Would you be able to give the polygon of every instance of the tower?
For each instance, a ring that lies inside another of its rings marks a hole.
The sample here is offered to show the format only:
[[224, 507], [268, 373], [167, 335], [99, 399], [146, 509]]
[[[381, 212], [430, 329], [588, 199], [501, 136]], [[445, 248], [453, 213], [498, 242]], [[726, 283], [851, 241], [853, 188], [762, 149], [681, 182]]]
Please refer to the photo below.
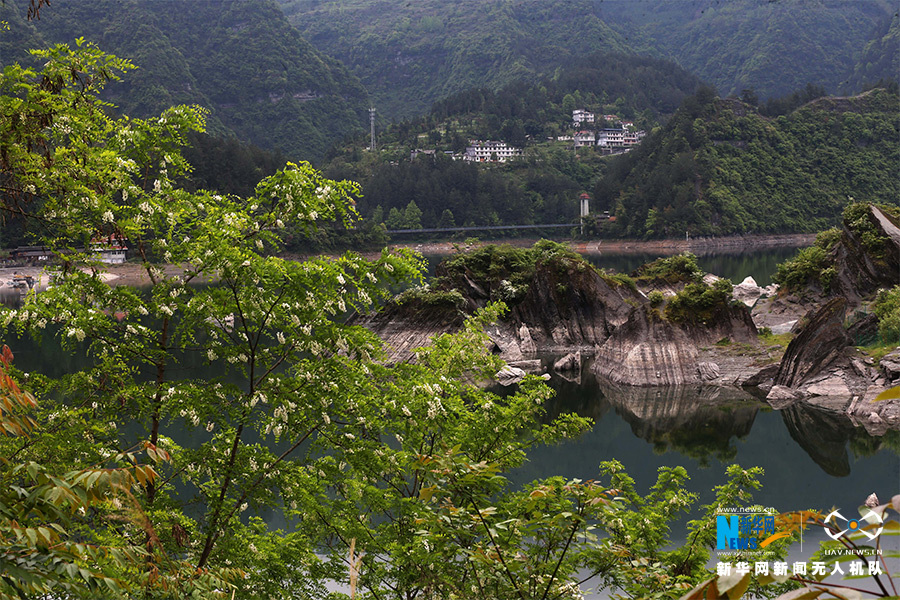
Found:
[[375, 110], [377, 110], [373, 107], [369, 109], [370, 123], [370, 150], [373, 151], [375, 150]]
[[588, 216], [589, 210], [589, 195], [586, 193], [582, 193], [580, 196], [580, 217], [581, 233], [584, 234], [584, 219]]

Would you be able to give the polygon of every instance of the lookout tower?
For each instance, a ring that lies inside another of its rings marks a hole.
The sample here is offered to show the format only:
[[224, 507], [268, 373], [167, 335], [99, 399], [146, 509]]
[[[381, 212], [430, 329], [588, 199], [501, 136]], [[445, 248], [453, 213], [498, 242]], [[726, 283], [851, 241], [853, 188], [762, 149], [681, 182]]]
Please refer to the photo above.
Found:
[[586, 193], [582, 193], [580, 196], [580, 221], [581, 233], [584, 234], [584, 219], [588, 216], [589, 210], [589, 195]]

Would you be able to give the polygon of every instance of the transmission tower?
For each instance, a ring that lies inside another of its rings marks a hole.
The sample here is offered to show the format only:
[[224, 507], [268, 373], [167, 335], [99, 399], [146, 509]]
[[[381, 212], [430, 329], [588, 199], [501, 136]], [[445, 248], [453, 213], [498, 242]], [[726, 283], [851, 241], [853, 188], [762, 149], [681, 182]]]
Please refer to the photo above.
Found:
[[369, 109], [370, 123], [370, 150], [373, 151], [375, 150], [375, 107]]

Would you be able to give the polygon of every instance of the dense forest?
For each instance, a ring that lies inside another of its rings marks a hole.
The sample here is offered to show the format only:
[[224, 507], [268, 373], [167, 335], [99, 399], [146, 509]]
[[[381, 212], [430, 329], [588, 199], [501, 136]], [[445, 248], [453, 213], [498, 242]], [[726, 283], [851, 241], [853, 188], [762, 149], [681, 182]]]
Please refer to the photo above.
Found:
[[879, 66], [880, 55], [862, 59], [863, 49], [898, 56], [898, 46], [882, 42], [896, 8], [889, 0], [854, 2], [823, 0], [796, 2], [760, 2], [756, 0], [681, 0], [676, 2], [563, 0], [420, 2], [399, 2], [388, 0], [278, 0], [289, 19], [315, 47], [344, 63], [367, 86], [381, 115], [390, 119], [409, 117], [424, 113], [432, 103], [454, 93], [480, 87], [495, 90], [511, 82], [547, 74], [593, 52], [619, 52], [671, 59], [729, 96], [753, 88], [762, 99], [786, 95], [810, 83], [823, 87], [830, 93], [858, 93], [864, 85], [899, 73]]
[[[746, 0], [681, 0], [677, 2], [654, 2], [650, 0], [595, 3], [597, 14], [627, 38], [633, 48], [640, 53], [655, 53], [670, 58], [716, 87], [724, 95], [741, 94], [744, 89], [753, 89], [763, 99], [789, 94], [809, 83], [823, 87], [830, 93], [858, 93], [863, 87], [885, 77], [898, 78], [900, 71], [885, 69], [900, 53], [897, 43], [869, 49], [880, 54], [859, 59], [865, 46], [882, 39], [896, 11], [896, 3], [879, 0], [848, 2], [840, 0], [820, 0], [795, 2]], [[875, 67], [883, 56], [890, 56], [886, 65]], [[859, 75], [847, 81], [856, 70]]]
[[[364, 216], [391, 229], [577, 222], [579, 193], [590, 192], [594, 214], [611, 213], [616, 221], [595, 222], [591, 235], [655, 238], [821, 230], [835, 224], [849, 197], [893, 203], [900, 194], [893, 172], [900, 159], [897, 85], [887, 84], [851, 98], [829, 97], [821, 87], [809, 85], [788, 95], [762, 102], [752, 93], [722, 99], [708, 86], [688, 97], [682, 89], [697, 82], [685, 77], [682, 88], [659, 75], [660, 88], [652, 87], [653, 70], [648, 68], [640, 81], [643, 96], [621, 89], [615, 103], [599, 88], [562, 87], [561, 81], [581, 81], [564, 70], [557, 77], [531, 86], [509, 86], [498, 92], [470, 91], [437, 103], [429, 117], [396, 125], [382, 136], [384, 147], [376, 153], [359, 151], [362, 138], [335, 155], [325, 168], [329, 176], [360, 181], [363, 193], [357, 207]], [[573, 150], [571, 142], [548, 141], [548, 135], [573, 130], [563, 107], [584, 106], [620, 113], [651, 124], [668, 116], [632, 104], [637, 98], [681, 94], [684, 100], [675, 114], [626, 155], [605, 156], [592, 148]], [[510, 143], [523, 142], [524, 154], [505, 163], [475, 164], [452, 160], [446, 153], [460, 150], [472, 137], [503, 139]], [[437, 149], [434, 154], [410, 156], [416, 147]], [[591, 73], [581, 65], [571, 69], [575, 73]], [[626, 57], [624, 63], [643, 60]]]
[[25, 3], [7, 2], [0, 7], [0, 16], [11, 25], [0, 42], [3, 62], [28, 61], [27, 50], [57, 42], [72, 44], [77, 37], [83, 37], [111, 53], [127, 58], [139, 66], [124, 83], [110, 86], [104, 94], [125, 113], [143, 117], [180, 103], [201, 105], [208, 110], [209, 133], [224, 136], [232, 135], [269, 150], [278, 150], [295, 159], [318, 160], [337, 139], [364, 127], [367, 94], [361, 83], [338, 62], [316, 51], [287, 21], [274, 0], [205, 2], [85, 0], [58, 4], [42, 12], [39, 23], [24, 21]]
[[614, 31], [593, 13], [587, 0], [528, 0], [520, 2], [500, 2], [423, 0], [404, 3], [388, 0], [319, 1], [297, 0], [279, 0], [289, 19], [312, 44], [322, 51], [338, 59], [360, 78], [372, 95], [380, 113], [389, 118], [411, 117], [426, 112], [433, 102], [455, 93], [478, 87], [496, 89], [512, 82], [550, 72], [585, 54], [600, 51], [631, 52], [626, 37]]
[[[379, 153], [359, 151], [368, 140], [360, 135], [343, 148], [334, 151], [324, 169], [329, 176], [360, 181], [363, 192], [358, 207], [362, 214], [395, 229], [401, 224], [429, 227], [570, 223], [577, 220], [577, 194], [591, 189], [604, 170], [604, 158], [588, 148], [575, 155], [570, 141], [555, 141], [559, 135], [572, 137], [572, 109], [581, 108], [634, 120], [637, 126], [649, 129], [668, 118], [700, 84], [699, 80], [670, 62], [619, 54], [597, 54], [582, 58], [554, 74], [531, 83], [517, 82], [495, 91], [482, 88], [462, 92], [434, 104], [428, 116], [399, 123], [378, 134]], [[449, 159], [443, 152], [462, 152], [471, 139], [496, 139], [524, 149], [521, 159], [502, 165], [479, 166]], [[420, 219], [399, 219], [412, 201], [421, 212]], [[411, 160], [411, 151], [419, 148], [436, 149], [436, 155], [424, 155]], [[594, 129], [610, 125], [601, 118], [592, 124], [583, 124], [579, 128]]]
[[770, 118], [758, 114], [757, 107], [734, 98], [721, 99], [708, 87], [687, 100], [666, 126], [646, 139], [638, 149], [611, 162], [605, 176], [593, 190], [598, 207], [612, 210], [617, 218], [613, 231], [620, 235], [639, 237], [660, 237], [685, 235], [721, 235], [750, 232], [815, 231], [835, 225], [849, 197], [877, 202], [896, 203], [900, 195], [895, 166], [900, 163], [900, 119], [896, 84], [849, 98], [821, 97], [786, 115]]

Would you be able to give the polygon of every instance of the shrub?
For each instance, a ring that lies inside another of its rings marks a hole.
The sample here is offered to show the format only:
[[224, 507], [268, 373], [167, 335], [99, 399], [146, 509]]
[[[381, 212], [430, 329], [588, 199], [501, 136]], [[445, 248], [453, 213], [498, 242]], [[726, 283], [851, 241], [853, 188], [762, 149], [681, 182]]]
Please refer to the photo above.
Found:
[[817, 234], [815, 241], [815, 246], [829, 252], [840, 240], [841, 236], [841, 229], [834, 227]]
[[895, 343], [900, 341], [900, 286], [896, 286], [888, 290], [883, 289], [879, 291], [874, 304], [874, 312], [878, 316], [879, 324], [879, 333], [884, 343]]
[[640, 279], [662, 279], [669, 283], [699, 281], [703, 276], [703, 271], [697, 262], [696, 256], [688, 251], [674, 256], [657, 259], [638, 268], [634, 274]]
[[848, 205], [843, 214], [844, 225], [859, 239], [862, 246], [871, 256], [877, 259], [885, 257], [885, 245], [888, 240], [877, 225], [872, 220], [869, 204], [862, 202], [855, 202]]
[[634, 279], [627, 274], [619, 273], [608, 273], [604, 272], [600, 274], [607, 282], [614, 286], [622, 286], [627, 287], [633, 291], [637, 291], [637, 285]]
[[415, 302], [430, 306], [439, 306], [456, 308], [460, 308], [465, 304], [465, 300], [461, 293], [455, 289], [448, 291], [437, 290], [432, 288], [427, 285], [407, 289], [395, 298], [395, 302], [401, 305], [406, 303]]
[[823, 248], [816, 246], [800, 249], [795, 257], [778, 265], [773, 280], [784, 288], [790, 290], [798, 289], [812, 282], [817, 282], [826, 287], [822, 280], [823, 273], [826, 269], [830, 269], [832, 273], [829, 277], [833, 278], [834, 269], [831, 265], [829, 256]]
[[650, 302], [651, 307], [657, 307], [661, 305], [664, 301], [664, 297], [663, 293], [657, 290], [653, 290], [648, 294], [648, 298]]
[[681, 322], [708, 323], [718, 311], [729, 306], [732, 299], [732, 292], [733, 286], [729, 280], [718, 280], [711, 286], [701, 283], [693, 283], [689, 284], [667, 303], [665, 310], [665, 315], [670, 321]]

